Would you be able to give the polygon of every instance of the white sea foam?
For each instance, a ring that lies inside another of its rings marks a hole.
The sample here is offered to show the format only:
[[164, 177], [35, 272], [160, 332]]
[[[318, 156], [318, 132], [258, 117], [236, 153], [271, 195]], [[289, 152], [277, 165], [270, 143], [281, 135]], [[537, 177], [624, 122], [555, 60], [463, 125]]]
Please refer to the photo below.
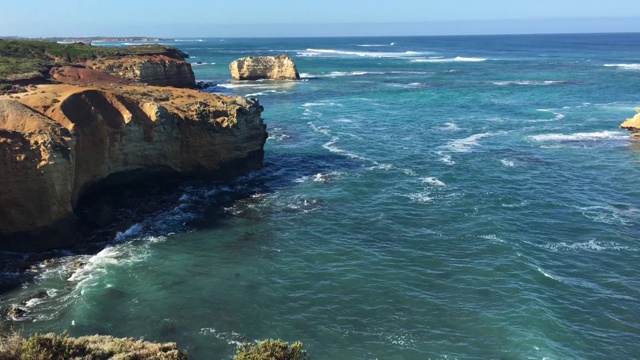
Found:
[[413, 62], [436, 63], [449, 62], [483, 62], [489, 60], [485, 58], [465, 57], [461, 57], [460, 56], [453, 58], [435, 57], [415, 59], [411, 60]]
[[628, 135], [624, 133], [616, 131], [603, 131], [599, 132], [580, 133], [566, 134], [561, 134], [555, 133], [530, 136], [530, 139], [540, 142], [555, 141], [591, 141], [607, 139], [622, 140], [628, 139]]
[[550, 113], [554, 115], [555, 115], [554, 121], [555, 120], [560, 120], [565, 118], [565, 115], [556, 111], [555, 111], [552, 109], [537, 109], [537, 111]]
[[363, 47], [384, 47], [393, 46], [396, 44], [393, 42], [389, 44], [364, 44], [358, 45], [356, 46]]
[[554, 80], [513, 80], [511, 81], [497, 81], [493, 82], [494, 85], [501, 86], [544, 86], [564, 84], [568, 84], [572, 83], [568, 81]]
[[414, 202], [420, 203], [424, 204], [432, 202], [433, 199], [429, 196], [430, 194], [425, 192], [421, 192], [419, 193], [411, 194], [406, 197], [408, 197]]
[[442, 181], [435, 177], [426, 177], [428, 178], [423, 178], [421, 179], [423, 183], [426, 183], [431, 185], [434, 186], [446, 187], [446, 184]]
[[596, 206], [576, 207], [585, 217], [593, 221], [613, 225], [629, 225], [640, 218], [640, 209], [632, 208], [620, 209], [609, 205], [605, 206], [600, 205]]
[[120, 251], [123, 245], [119, 246], [107, 247], [97, 254], [86, 259], [87, 258], [82, 259], [81, 263], [86, 261], [85, 265], [78, 268], [73, 273], [67, 280], [71, 282], [79, 282], [88, 278], [91, 273], [97, 269], [106, 265], [113, 265], [118, 263], [118, 258], [122, 255]]
[[229, 83], [225, 84], [217, 84], [216, 86], [228, 89], [245, 88], [250, 88], [263, 87], [263, 85], [262, 84], [250, 83]]
[[440, 161], [447, 165], [454, 165], [455, 163], [455, 161], [453, 160], [451, 155], [447, 154], [440, 153], [438, 154], [442, 156], [440, 159]]
[[509, 208], [516, 208], [523, 207], [529, 205], [529, 201], [527, 200], [525, 200], [519, 203], [507, 204], [504, 203], [500, 204], [504, 207]]
[[446, 131], [457, 131], [461, 130], [458, 126], [457, 124], [450, 122], [444, 124], [445, 126], [446, 127], [442, 127], [441, 130]]
[[330, 102], [326, 101], [328, 102], [312, 102], [303, 104], [302, 107], [306, 108], [317, 107], [327, 106], [330, 107], [341, 107], [344, 105], [338, 103]]
[[515, 165], [514, 160], [502, 159], [500, 160], [503, 166], [510, 167], [514, 167]]
[[476, 147], [480, 145], [478, 141], [484, 138], [504, 134], [504, 132], [489, 132], [485, 133], [481, 133], [472, 135], [466, 138], [452, 140], [444, 147], [453, 152], [464, 153], [472, 151], [472, 148]]
[[343, 50], [327, 49], [311, 49], [311, 48], [304, 51], [299, 51], [297, 54], [300, 56], [323, 56], [346, 57], [363, 57], [386, 58], [399, 58], [412, 57], [424, 55], [429, 54], [429, 52], [415, 52], [411, 51], [401, 52], [376, 52], [354, 51]]
[[230, 331], [232, 332], [221, 332], [213, 328], [201, 328], [200, 331], [200, 335], [212, 335], [217, 338], [221, 340], [225, 341], [230, 345], [236, 346], [236, 347], [241, 345], [246, 342], [246, 338], [242, 335], [236, 332]]
[[620, 244], [613, 242], [606, 242], [593, 239], [585, 242], [571, 243], [562, 242], [555, 244], [549, 244], [542, 246], [554, 252], [567, 251], [593, 251], [597, 252], [606, 251], [623, 251], [638, 252], [640, 249], [633, 247], [624, 246]]
[[538, 267], [537, 270], [546, 277], [557, 281], [562, 282], [562, 281], [559, 277], [555, 276], [548, 272], [543, 270], [542, 269]]
[[141, 232], [143, 228], [142, 224], [138, 223], [130, 227], [130, 228], [123, 232], [118, 232], [115, 237], [116, 242], [117, 241], [122, 241], [137, 235]]
[[277, 92], [279, 91], [272, 89], [271, 90], [267, 90], [254, 93], [252, 93], [244, 95], [246, 97], [265, 96], [269, 94], [279, 93]]
[[603, 66], [608, 67], [613, 67], [620, 68], [626, 70], [640, 70], [640, 64], [606, 64]]

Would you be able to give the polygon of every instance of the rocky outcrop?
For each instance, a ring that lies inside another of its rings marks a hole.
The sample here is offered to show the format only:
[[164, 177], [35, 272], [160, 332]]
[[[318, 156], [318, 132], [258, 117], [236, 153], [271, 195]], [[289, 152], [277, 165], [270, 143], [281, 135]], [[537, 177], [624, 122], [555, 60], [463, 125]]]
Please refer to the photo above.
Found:
[[640, 108], [636, 108], [637, 114], [632, 118], [627, 119], [627, 120], [619, 126], [623, 129], [625, 129], [631, 131], [631, 137], [636, 138], [640, 138]]
[[67, 220], [72, 211], [71, 197], [73, 188], [73, 150], [75, 146], [75, 140], [70, 131], [51, 119], [29, 108], [15, 100], [0, 100], [0, 175], [0, 235], [10, 233], [25, 233], [37, 229], [49, 228]]
[[[222, 177], [234, 176], [260, 167], [263, 159], [263, 146], [266, 140], [266, 128], [261, 117], [262, 108], [256, 100], [203, 93], [194, 90], [143, 86], [117, 86], [110, 89], [78, 87], [69, 85], [40, 86], [30, 93], [0, 100], [0, 219], [0, 249], [24, 248], [26, 238], [53, 238], [53, 232], [65, 235], [74, 221], [73, 211], [79, 201], [89, 189], [103, 182], [131, 181], [131, 174], [146, 176], [157, 174], [210, 174]], [[65, 239], [61, 240], [32, 243], [28, 246], [44, 248], [61, 246]]]
[[169, 56], [164, 55], [158, 55], [126, 57], [85, 62], [88, 68], [96, 70], [134, 81], [156, 86], [195, 87], [196, 83], [194, 74], [190, 64], [178, 57]]
[[130, 85], [134, 83], [134, 81], [123, 78], [95, 70], [70, 66], [54, 67], [49, 71], [50, 77], [58, 82], [66, 84], [86, 86], [95, 84], [124, 85]]
[[230, 63], [230, 69], [232, 77], [237, 80], [257, 80], [262, 79], [285, 80], [296, 80], [300, 79], [295, 62], [287, 55], [281, 54], [276, 56], [248, 57], [238, 59]]

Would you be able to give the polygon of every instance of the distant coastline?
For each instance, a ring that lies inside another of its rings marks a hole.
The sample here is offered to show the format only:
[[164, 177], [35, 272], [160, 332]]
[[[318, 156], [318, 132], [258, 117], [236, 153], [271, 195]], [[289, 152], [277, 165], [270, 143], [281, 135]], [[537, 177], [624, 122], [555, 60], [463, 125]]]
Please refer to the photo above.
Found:
[[80, 42], [84, 43], [99, 42], [154, 42], [166, 40], [173, 40], [157, 37], [55, 37], [35, 38], [12, 36], [5, 37], [0, 37], [0, 39], [21, 40], [26, 39], [58, 42], [65, 43], [71, 43]]

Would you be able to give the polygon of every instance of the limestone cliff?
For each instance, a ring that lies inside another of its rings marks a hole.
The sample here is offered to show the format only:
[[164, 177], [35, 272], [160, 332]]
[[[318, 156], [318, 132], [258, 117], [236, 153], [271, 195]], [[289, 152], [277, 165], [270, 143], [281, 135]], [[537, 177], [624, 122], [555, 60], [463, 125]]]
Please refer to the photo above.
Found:
[[74, 175], [73, 170], [73, 150], [75, 146], [75, 140], [70, 131], [58, 123], [14, 100], [8, 99], [0, 99], [0, 175], [0, 233], [25, 232], [55, 224], [68, 218], [72, 211], [71, 199]]
[[[88, 188], [107, 179], [117, 179], [119, 175], [167, 173], [204, 173], [225, 176], [237, 175], [260, 167], [263, 159], [263, 146], [266, 140], [266, 128], [261, 117], [262, 108], [256, 100], [216, 95], [185, 89], [118, 85], [111, 88], [92, 88], [67, 85], [42, 85], [30, 92], [0, 100], [0, 218], [0, 239], [11, 239], [15, 233], [37, 238], [54, 228], [64, 234], [66, 224], [73, 222], [73, 209]], [[8, 241], [0, 241], [0, 248], [21, 248]], [[50, 244], [39, 242], [39, 248], [60, 246], [59, 241]]]
[[234, 61], [229, 64], [232, 77], [237, 80], [257, 80], [262, 79], [285, 80], [296, 80], [300, 79], [295, 62], [287, 55], [282, 54], [275, 56], [251, 57], [240, 58]]
[[638, 138], [640, 138], [640, 108], [636, 108], [637, 114], [632, 118], [627, 119], [627, 120], [619, 126], [623, 129], [624, 129], [628, 130], [632, 132], [631, 137]]
[[85, 62], [88, 68], [96, 70], [134, 81], [156, 86], [194, 87], [196, 83], [194, 74], [190, 64], [179, 58], [179, 59], [165, 55], [152, 55], [148, 56], [127, 57]]

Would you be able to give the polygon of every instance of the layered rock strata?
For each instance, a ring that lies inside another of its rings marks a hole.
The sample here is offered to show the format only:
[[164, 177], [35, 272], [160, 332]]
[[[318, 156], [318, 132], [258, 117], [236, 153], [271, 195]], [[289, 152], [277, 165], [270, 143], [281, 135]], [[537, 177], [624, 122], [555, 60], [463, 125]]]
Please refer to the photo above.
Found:
[[81, 87], [70, 85], [41, 85], [29, 92], [0, 99], [0, 204], [0, 249], [48, 248], [68, 245], [74, 241], [68, 235], [75, 218], [73, 211], [81, 198], [90, 188], [105, 181], [131, 181], [130, 175], [175, 174], [209, 174], [222, 177], [234, 176], [260, 167], [263, 159], [263, 146], [266, 140], [266, 128], [261, 117], [262, 108], [256, 100], [202, 93], [195, 90], [144, 86], [115, 85], [111, 87]]
[[631, 131], [631, 137], [636, 138], [640, 138], [640, 108], [636, 108], [637, 114], [632, 118], [627, 119], [625, 122], [620, 125], [620, 128], [625, 129]]
[[156, 86], [191, 87], [195, 87], [196, 83], [192, 67], [181, 58], [176, 58], [165, 55], [153, 55], [149, 56], [126, 57], [94, 61], [87, 61], [85, 65], [91, 69], [100, 71], [133, 81]]
[[248, 57], [238, 59], [230, 63], [229, 67], [233, 78], [237, 80], [258, 80], [262, 79], [283, 80], [296, 80], [300, 79], [295, 62], [287, 55], [281, 54], [276, 56]]

